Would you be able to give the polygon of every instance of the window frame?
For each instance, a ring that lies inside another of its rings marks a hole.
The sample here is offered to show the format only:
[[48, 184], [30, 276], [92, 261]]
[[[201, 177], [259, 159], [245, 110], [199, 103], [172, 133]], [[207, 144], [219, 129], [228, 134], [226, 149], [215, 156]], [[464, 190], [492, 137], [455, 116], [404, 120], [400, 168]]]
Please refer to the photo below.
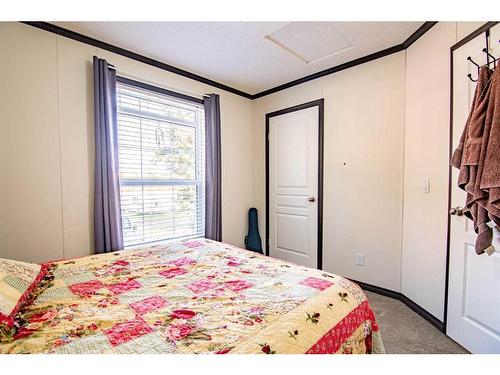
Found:
[[203, 105], [205, 100], [170, 90], [156, 86], [145, 83], [121, 76], [116, 76], [116, 82], [142, 89], [170, 96]]
[[[190, 236], [180, 236], [150, 241], [140, 242], [135, 242], [131, 244], [126, 244], [124, 248], [132, 248], [150, 244], [170, 242], [180, 239], [196, 238], [200, 236], [204, 236], [205, 206], [205, 176], [202, 176], [199, 167], [198, 152], [195, 148], [195, 179], [123, 179], [119, 177], [120, 186], [195, 186], [197, 199], [201, 199], [201, 203], [196, 205], [197, 211], [197, 215], [202, 216], [202, 233], [197, 233]], [[194, 103], [200, 106], [204, 107], [204, 100], [156, 86], [121, 76], [116, 76], [116, 83], [126, 85], [134, 88], [172, 97], [172, 98]], [[185, 126], [193, 128], [197, 131], [198, 127], [188, 123], [183, 124], [181, 119], [174, 121], [180, 126]], [[159, 121], [167, 121], [172, 122], [172, 120], [153, 115], [147, 118]], [[126, 112], [119, 112], [117, 104], [117, 115], [121, 113], [125, 115], [134, 116], [133, 110]], [[205, 161], [205, 146], [204, 148], [205, 139], [203, 139], [203, 144], [195, 147], [204, 147], [202, 151], [204, 156], [200, 161]], [[136, 116], [141, 117], [139, 111]], [[123, 229], [123, 218], [122, 220], [122, 231]], [[205, 166], [203, 166], [203, 171], [205, 170]], [[197, 139], [196, 143], [200, 142]], [[199, 216], [196, 220], [199, 221]]]

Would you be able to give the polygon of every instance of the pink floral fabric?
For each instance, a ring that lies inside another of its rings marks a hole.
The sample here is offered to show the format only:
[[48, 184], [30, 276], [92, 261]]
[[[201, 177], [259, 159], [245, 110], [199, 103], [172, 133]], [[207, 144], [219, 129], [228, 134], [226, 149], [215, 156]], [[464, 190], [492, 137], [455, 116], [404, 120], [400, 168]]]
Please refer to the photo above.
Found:
[[188, 272], [184, 269], [179, 267], [175, 267], [173, 268], [172, 268], [159, 272], [159, 274], [167, 278], [173, 278], [180, 275], [187, 273]]
[[322, 291], [326, 289], [332, 285], [333, 283], [327, 280], [322, 279], [315, 277], [309, 277], [299, 282], [299, 284], [300, 284], [312, 287]]
[[142, 286], [140, 283], [135, 280], [131, 279], [126, 281], [110, 285], [106, 287], [115, 294], [119, 294], [127, 292], [132, 290], [141, 288]]
[[130, 307], [135, 310], [139, 314], [143, 314], [162, 308], [166, 306], [168, 302], [164, 298], [160, 296], [153, 296], [137, 302], [130, 304]]
[[104, 331], [108, 338], [111, 345], [116, 346], [127, 342], [136, 338], [147, 334], [153, 331], [151, 327], [147, 325], [147, 323], [141, 319], [135, 319], [122, 323], [116, 324], [111, 328]]
[[201, 293], [208, 290], [215, 289], [217, 286], [217, 284], [209, 280], [201, 280], [191, 283], [185, 287], [189, 289], [195, 293]]
[[75, 284], [69, 286], [69, 288], [73, 293], [78, 295], [82, 297], [89, 297], [92, 295], [96, 294], [99, 289], [105, 288], [101, 281], [97, 280], [93, 280], [89, 281]]

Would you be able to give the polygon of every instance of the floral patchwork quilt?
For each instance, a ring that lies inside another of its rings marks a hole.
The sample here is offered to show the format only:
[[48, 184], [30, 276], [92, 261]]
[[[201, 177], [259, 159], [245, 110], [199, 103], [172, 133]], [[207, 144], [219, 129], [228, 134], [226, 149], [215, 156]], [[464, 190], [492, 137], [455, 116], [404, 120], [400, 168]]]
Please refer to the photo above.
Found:
[[213, 353], [217, 354], [236, 353], [270, 354], [299, 353], [384, 353], [376, 320], [364, 293], [356, 284], [339, 276], [281, 261], [225, 244], [204, 239], [199, 239], [175, 244], [154, 246], [137, 250], [128, 250], [50, 263], [47, 274], [33, 301], [19, 310], [16, 317], [16, 326], [10, 331], [0, 333], [0, 353]]

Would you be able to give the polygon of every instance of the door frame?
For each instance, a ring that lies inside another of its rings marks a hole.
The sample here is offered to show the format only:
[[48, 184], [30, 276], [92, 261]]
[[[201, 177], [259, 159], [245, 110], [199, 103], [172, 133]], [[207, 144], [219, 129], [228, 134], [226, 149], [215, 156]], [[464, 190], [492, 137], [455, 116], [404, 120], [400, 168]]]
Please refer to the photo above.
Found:
[[269, 257], [269, 168], [269, 136], [270, 118], [318, 106], [318, 181], [317, 202], [318, 206], [317, 213], [317, 265], [318, 269], [322, 270], [323, 220], [323, 182], [324, 160], [324, 98], [320, 99], [297, 105], [276, 111], [267, 113], [265, 117], [265, 178], [266, 194], [265, 233], [266, 237], [265, 241], [266, 245], [265, 251], [265, 255]]
[[[453, 155], [453, 109], [453, 96], [454, 84], [453, 77], [454, 51], [475, 38], [484, 33], [486, 46], [488, 44], [489, 36], [489, 30], [498, 24], [498, 21], [491, 21], [486, 23], [450, 47], [450, 94], [449, 145], [449, 155], [448, 160], [451, 160], [451, 156]], [[449, 212], [451, 208], [452, 184], [452, 172], [453, 168], [450, 163], [448, 167], [448, 201], [446, 245], [446, 260], [445, 283], [444, 308], [443, 321], [443, 333], [446, 334], [448, 317], [449, 279], [450, 247], [451, 240], [450, 236], [451, 226], [451, 218]]]

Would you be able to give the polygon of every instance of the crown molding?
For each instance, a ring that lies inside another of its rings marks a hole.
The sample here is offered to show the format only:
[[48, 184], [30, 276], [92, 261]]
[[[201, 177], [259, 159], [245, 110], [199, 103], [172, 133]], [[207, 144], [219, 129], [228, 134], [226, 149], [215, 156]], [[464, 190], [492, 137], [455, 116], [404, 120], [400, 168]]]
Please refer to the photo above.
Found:
[[410, 46], [436, 24], [436, 21], [427, 21], [409, 37], [403, 42], [397, 45], [345, 63], [321, 71], [286, 83], [263, 91], [256, 94], [252, 95], [252, 99], [255, 99], [275, 93], [303, 83], [347, 69], [399, 52], [404, 50]]
[[427, 21], [409, 37], [403, 42], [397, 45], [342, 64], [321, 71], [274, 87], [254, 94], [251, 94], [199, 75], [128, 50], [102, 41], [70, 30], [47, 22], [31, 21], [22, 21], [21, 23], [47, 31], [93, 46], [118, 54], [123, 56], [164, 70], [211, 86], [252, 100], [284, 90], [294, 86], [362, 64], [402, 51], [410, 46], [436, 24], [436, 21]]
[[108, 43], [64, 28], [47, 22], [35, 22], [23, 21], [21, 23], [51, 32], [74, 40], [106, 50], [123, 56], [164, 70], [205, 84], [218, 88], [249, 99], [252, 99], [252, 95], [237, 89], [204, 77], [148, 57]]

